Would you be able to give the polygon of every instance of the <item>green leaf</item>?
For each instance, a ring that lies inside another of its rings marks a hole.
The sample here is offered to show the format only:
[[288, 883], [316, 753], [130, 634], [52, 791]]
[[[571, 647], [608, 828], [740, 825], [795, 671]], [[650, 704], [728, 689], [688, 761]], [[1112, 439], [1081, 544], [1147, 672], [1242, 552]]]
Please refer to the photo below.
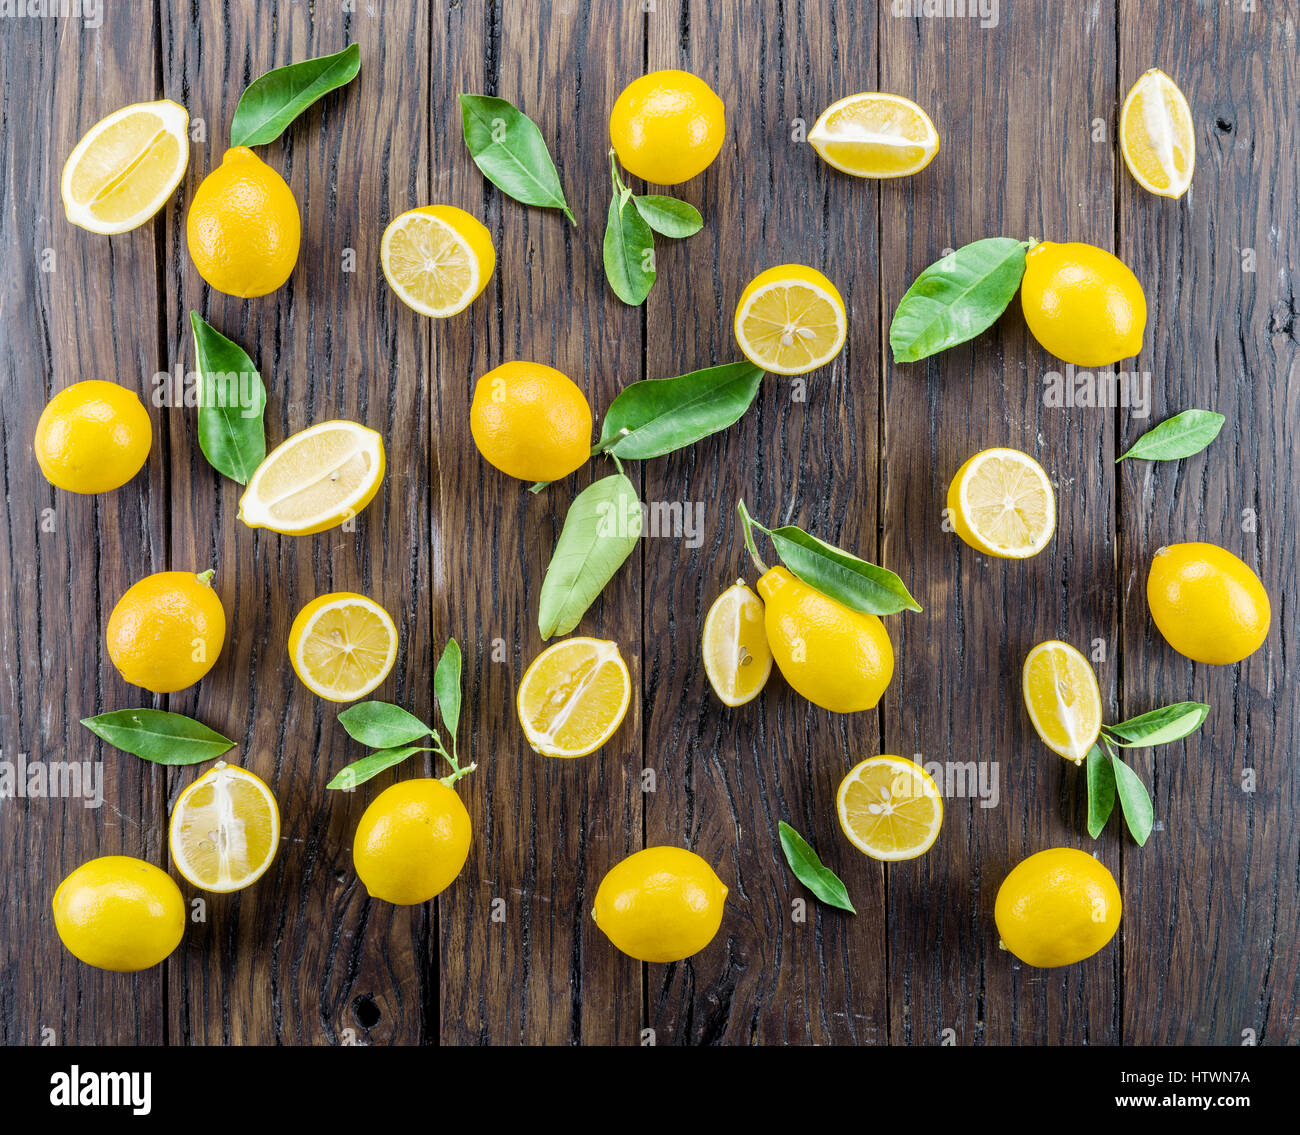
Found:
[[642, 514], [635, 488], [627, 477], [619, 472], [593, 483], [572, 502], [541, 588], [538, 623], [543, 640], [573, 631], [602, 590], [635, 548], [641, 532]]
[[797, 878], [823, 903], [856, 914], [844, 884], [834, 872], [824, 866], [815, 852], [796, 830], [781, 820], [778, 824], [780, 842], [788, 864]]
[[462, 654], [457, 641], [451, 637], [446, 645], [435, 670], [434, 687], [439, 711], [446, 726], [454, 749], [461, 705]]
[[1126, 824], [1136, 843], [1141, 847], [1147, 841], [1153, 826], [1153, 807], [1148, 791], [1136, 773], [1112, 754], [1111, 763], [1117, 792]]
[[115, 747], [151, 762], [171, 766], [191, 765], [217, 758], [236, 744], [199, 722], [181, 714], [148, 708], [107, 712], [81, 721], [92, 732]]
[[378, 750], [346, 766], [327, 783], [326, 788], [338, 790], [348, 791], [371, 779], [386, 769], [404, 761], [417, 752], [432, 752], [431, 748], [415, 746], [405, 746]]
[[326, 94], [350, 82], [359, 73], [361, 61], [359, 45], [351, 44], [340, 52], [295, 63], [269, 71], [250, 84], [240, 97], [231, 125], [231, 146], [256, 146], [274, 141], [295, 118]]
[[903, 610], [921, 611], [921, 608], [895, 573], [854, 556], [807, 533], [795, 526], [785, 526], [768, 532], [781, 559], [799, 579], [853, 610], [879, 615], [893, 614]]
[[895, 363], [914, 362], [976, 337], [994, 323], [1013, 298], [1025, 271], [1025, 255], [1030, 243], [1002, 237], [978, 240], [961, 248], [924, 269], [903, 297], [891, 322], [889, 337]]
[[1205, 720], [1210, 707], [1204, 703], [1190, 702], [1182, 702], [1154, 710], [1118, 724], [1105, 726], [1106, 731], [1119, 739], [1117, 743], [1126, 748], [1147, 747], [1164, 744], [1180, 739], [1196, 731]]
[[636, 382], [623, 389], [613, 400], [605, 416], [597, 448], [620, 457], [641, 460], [665, 455], [732, 425], [744, 414], [756, 397], [765, 372], [746, 361], [707, 368], [677, 377]]
[[645, 301], [656, 278], [654, 263], [653, 233], [637, 209], [626, 207], [627, 197], [617, 195], [611, 200], [603, 246], [603, 258], [607, 278], [613, 291], [626, 304], [636, 307]]
[[507, 100], [490, 96], [461, 93], [460, 98], [464, 139], [473, 160], [485, 177], [510, 197], [527, 205], [559, 209], [576, 225], [576, 220], [567, 203], [555, 165], [540, 130], [534, 122]]
[[201, 450], [210, 464], [223, 475], [244, 485], [266, 455], [264, 416], [266, 393], [260, 374], [245, 351], [191, 311], [191, 319], [199, 377], [198, 390], [198, 436]]
[[697, 209], [689, 203], [669, 196], [657, 195], [640, 195], [633, 198], [634, 206], [652, 230], [666, 237], [677, 239], [688, 237], [700, 231], [703, 226], [703, 218]]
[[368, 701], [354, 704], [338, 714], [338, 720], [352, 738], [369, 747], [385, 749], [408, 744], [431, 734], [431, 728], [409, 712], [397, 705], [381, 701]]
[[1225, 416], [1211, 411], [1191, 409], [1165, 421], [1141, 436], [1116, 462], [1131, 458], [1156, 461], [1176, 460], [1192, 456], [1205, 448], [1217, 437], [1225, 421]]
[[1087, 826], [1090, 836], [1095, 839], [1099, 836], [1113, 810], [1115, 799], [1115, 776], [1109, 759], [1095, 743], [1086, 754], [1088, 813]]

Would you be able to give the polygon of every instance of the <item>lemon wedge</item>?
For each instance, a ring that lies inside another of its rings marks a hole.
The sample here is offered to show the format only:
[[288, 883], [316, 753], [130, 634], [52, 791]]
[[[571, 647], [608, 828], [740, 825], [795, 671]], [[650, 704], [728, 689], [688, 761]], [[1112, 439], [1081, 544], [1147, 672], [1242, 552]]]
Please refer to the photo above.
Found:
[[306, 605], [295, 618], [289, 636], [290, 661], [300, 680], [316, 695], [336, 702], [355, 701], [380, 685], [392, 669], [397, 656], [398, 636], [396, 625], [386, 610], [373, 600], [355, 593], [339, 592], [321, 596]]
[[917, 763], [899, 756], [883, 755], [862, 761], [849, 771], [839, 785], [836, 800], [840, 824], [846, 836], [857, 848], [873, 858], [888, 861], [911, 859], [921, 855], [933, 845], [941, 828], [943, 811], [941, 798], [934, 781]]
[[529, 744], [536, 752], [552, 757], [573, 758], [590, 754], [609, 740], [623, 720], [630, 703], [631, 687], [629, 672], [616, 643], [592, 638], [573, 638], [554, 644], [539, 655], [526, 671], [517, 694], [517, 713]]
[[947, 503], [955, 530], [965, 542], [985, 554], [1002, 558], [1027, 558], [1043, 550], [1053, 537], [1056, 522], [1054, 493], [1044, 468], [1027, 455], [1014, 449], [994, 448], [977, 453], [960, 468], [949, 488]]
[[1142, 187], [1154, 194], [1174, 198], [1182, 196], [1190, 186], [1195, 164], [1195, 129], [1187, 101], [1181, 90], [1163, 71], [1153, 67], [1142, 75], [1130, 90], [1122, 107], [1120, 121], [1121, 151], [1130, 172]]
[[1036, 645], [1027, 656], [1022, 670], [1022, 693], [1031, 721], [1044, 744], [1063, 757], [1079, 765], [1098, 738], [1102, 723], [1101, 697], [1095, 673], [1086, 658], [1074, 647], [1059, 641], [1048, 641]]
[[415, 311], [431, 317], [447, 317], [462, 311], [483, 291], [495, 267], [495, 253], [489, 230], [470, 214], [452, 206], [436, 205], [413, 209], [398, 216], [387, 226], [381, 241], [381, 263], [386, 279], [401, 300]]
[[181, 875], [194, 886], [209, 892], [223, 893], [239, 890], [252, 884], [267, 870], [274, 858], [280, 837], [280, 815], [275, 797], [264, 781], [246, 769], [220, 762], [183, 790], [174, 808], [169, 825], [169, 845], [173, 861]]
[[852, 95], [838, 101], [825, 110], [808, 134], [808, 141], [823, 159], [835, 169], [858, 177], [882, 179], [906, 176], [923, 170], [939, 151], [939, 137], [933, 122], [919, 105], [901, 96], [880, 92], [867, 92]]
[[735, 312], [734, 329], [739, 346], [749, 360], [766, 371], [789, 375], [802, 374], [820, 367], [835, 357], [843, 347], [848, 327], [844, 301], [835, 286], [820, 272], [802, 265], [788, 264], [774, 267], [759, 274], [743, 291]]
[[724, 704], [734, 707], [748, 703], [760, 693], [771, 673], [773, 657], [767, 641], [764, 620], [764, 606], [760, 598], [742, 581], [738, 581], [715, 600], [706, 617], [702, 638], [702, 650], [706, 675], [714, 691]]

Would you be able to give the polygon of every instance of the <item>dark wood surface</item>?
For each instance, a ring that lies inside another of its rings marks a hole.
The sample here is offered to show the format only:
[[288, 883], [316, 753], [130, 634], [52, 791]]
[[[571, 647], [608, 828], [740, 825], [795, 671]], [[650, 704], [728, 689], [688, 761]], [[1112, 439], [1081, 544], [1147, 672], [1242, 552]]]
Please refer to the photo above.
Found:
[[[5, 512], [0, 531], [0, 746], [5, 757], [102, 761], [106, 801], [0, 799], [0, 1041], [30, 1043], [645, 1043], [749, 1043], [1297, 1044], [1299, 843], [1295, 427], [1300, 420], [1294, 3], [1140, 5], [1132, 0], [1065, 6], [1002, 3], [999, 21], [894, 16], [890, 3], [583, 0], [266, 5], [262, 3], [112, 4], [98, 30], [64, 19], [0, 21], [4, 94], [0, 410]], [[530, 753], [512, 712], [518, 678], [538, 651], [537, 592], [569, 499], [604, 470], [592, 465], [535, 497], [486, 465], [468, 437], [468, 399], [479, 375], [512, 357], [548, 362], [576, 378], [599, 414], [623, 385], [737, 358], [730, 319], [741, 288], [760, 269], [787, 260], [817, 265], [841, 287], [851, 318], [845, 353], [806, 381], [769, 377], [743, 421], [688, 451], [628, 468], [645, 501], [703, 506], [703, 541], [647, 537], [580, 628], [618, 641], [633, 670], [634, 704], [615, 740], [585, 761], [551, 761]], [[30, 450], [36, 419], [50, 394], [81, 378], [110, 377], [149, 395], [156, 372], [192, 368], [191, 308], [248, 349], [268, 383], [268, 440], [337, 415], [380, 429], [390, 457], [386, 486], [352, 531], [286, 539], [236, 523], [237, 489], [202, 460], [192, 410], [151, 406], [156, 438], [145, 472], [115, 494], [75, 498], [46, 484]], [[371, 902], [352, 871], [350, 838], [366, 802], [413, 763], [349, 796], [323, 785], [357, 750], [289, 668], [284, 644], [294, 613], [316, 594], [341, 588], [372, 594], [399, 618], [402, 651], [379, 695], [429, 715], [433, 661], [449, 634], [466, 648], [463, 741], [481, 767], [459, 785], [476, 829], [469, 864], [452, 888], [423, 908]], [[97, 743], [77, 719], [138, 703], [190, 713], [240, 741], [236, 759], [269, 780], [282, 806], [284, 845], [269, 873], [249, 891], [214, 897], [164, 965], [131, 977], [90, 970], [61, 949], [48, 909], [55, 884], [85, 858], [123, 852], [167, 866], [166, 814], [196, 770], [164, 770]], [[790, 521], [896, 569], [926, 610], [888, 619], [899, 668], [878, 710], [843, 718], [813, 708], [775, 676], [757, 703], [725, 711], [707, 688], [697, 650], [704, 611], [725, 585], [753, 574], [733, 521], [738, 496], [764, 521]], [[991, 234], [1092, 242], [1115, 250], [1144, 282], [1151, 316], [1138, 369], [1151, 372], [1151, 419], [1118, 409], [1044, 407], [1042, 376], [1061, 367], [1028, 336], [1017, 305], [980, 340], [918, 365], [894, 366], [886, 349], [889, 316], [914, 275], [948, 248]], [[360, 80], [320, 103], [261, 155], [288, 179], [303, 212], [303, 253], [287, 286], [262, 300], [236, 301], [204, 286], [184, 246], [185, 204], [220, 156], [239, 90], [265, 69], [355, 42], [363, 49]], [[727, 142], [706, 174], [679, 189], [708, 219], [698, 237], [658, 245], [659, 280], [643, 310], [624, 307], [605, 287], [599, 249], [608, 199], [607, 113], [628, 80], [666, 66], [700, 73], [727, 103]], [[1105, 653], [1097, 666], [1108, 720], [1191, 697], [1213, 707], [1198, 737], [1131, 760], [1153, 789], [1158, 831], [1138, 849], [1113, 821], [1096, 845], [1085, 836], [1082, 776], [1039, 744], [1020, 704], [1019, 666], [1031, 644], [1053, 636]], [[98, 238], [66, 223], [57, 190], [62, 161], [87, 127], [122, 104], [171, 96], [206, 125], [174, 204], [133, 234]], [[1067, 970], [1033, 971], [998, 950], [992, 902], [1006, 870], [1029, 853], [1059, 844], [1095, 850], [1122, 882], [1122, 931], [1102, 954]], [[588, 917], [600, 876], [630, 850], [665, 842], [695, 848], [731, 887], [722, 931], [704, 952], [678, 965], [640, 965], [613, 950]], [[1274, 600], [1266, 647], [1238, 667], [1203, 667], [1173, 654], [1149, 622], [1143, 585], [1153, 550], [1181, 539], [1222, 543], [1257, 569]], [[102, 626], [121, 592], [150, 570], [214, 567], [231, 634], [216, 668], [195, 690], [153, 699], [124, 684], [105, 655]], [[925, 858], [884, 867], [851, 849], [834, 820], [834, 789], [848, 766], [876, 752], [997, 764], [999, 803], [950, 798], [941, 839]], [[485, 294], [459, 318], [431, 322], [403, 307], [378, 269], [378, 237], [398, 212], [437, 200], [470, 209], [492, 230], [499, 266]], [[941, 527], [947, 481], [966, 456], [994, 444], [1037, 454], [1058, 488], [1058, 534], [1045, 553], [1023, 564], [981, 558]], [[833, 99], [872, 88], [908, 95], [931, 111], [944, 148], [920, 176], [880, 185], [835, 174], [798, 137]], [[460, 90], [506, 96], [542, 126], [579, 223], [504, 199], [472, 166], [459, 133]], [[1126, 174], [1114, 140], [1122, 94], [1156, 64], [1187, 92], [1197, 127], [1198, 165], [1191, 194], [1177, 203], [1149, 196]], [[1187, 462], [1113, 464], [1149, 424], [1194, 405], [1228, 415], [1220, 440]], [[777, 820], [799, 827], [846, 882], [860, 913], [851, 918], [814, 904], [783, 864]]]

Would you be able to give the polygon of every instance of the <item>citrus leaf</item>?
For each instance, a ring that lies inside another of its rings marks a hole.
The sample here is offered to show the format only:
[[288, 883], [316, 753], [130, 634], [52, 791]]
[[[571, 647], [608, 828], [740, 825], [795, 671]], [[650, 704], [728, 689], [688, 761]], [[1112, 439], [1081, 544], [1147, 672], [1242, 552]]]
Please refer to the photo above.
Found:
[[783, 821], [779, 821], [778, 826], [780, 842], [788, 864], [797, 878], [823, 903], [856, 914], [844, 884], [834, 872], [824, 866], [815, 852], [796, 830]]
[[231, 146], [253, 146], [273, 142], [295, 118], [326, 94], [350, 82], [359, 73], [361, 62], [359, 45], [353, 43], [338, 53], [299, 62], [271, 70], [252, 82], [241, 95], [231, 125]]
[[140, 708], [108, 712], [80, 721], [92, 732], [115, 747], [153, 763], [172, 766], [191, 765], [214, 759], [232, 748], [235, 742], [217, 733], [206, 726], [182, 714], [148, 708]]
[[369, 747], [383, 749], [405, 745], [429, 735], [432, 731], [430, 727], [401, 707], [384, 701], [368, 701], [354, 704], [338, 714], [338, 720], [352, 738]]
[[657, 195], [641, 195], [633, 197], [634, 206], [652, 230], [668, 238], [679, 239], [695, 235], [703, 226], [703, 219], [698, 210], [687, 202], [669, 196]]
[[434, 687], [439, 711], [446, 726], [454, 748], [461, 706], [462, 655], [457, 641], [451, 637], [446, 645], [435, 670]]
[[1105, 726], [1106, 731], [1118, 739], [1116, 743], [1127, 748], [1156, 746], [1180, 739], [1196, 731], [1205, 720], [1210, 707], [1204, 703], [1182, 702], [1154, 710], [1118, 724]]
[[1087, 829], [1092, 838], [1098, 838], [1113, 810], [1115, 799], [1115, 776], [1110, 760], [1102, 752], [1098, 745], [1094, 744], [1086, 754], [1086, 766], [1088, 809]]
[[767, 531], [781, 559], [799, 579], [833, 599], [855, 610], [876, 615], [892, 614], [905, 610], [921, 611], [922, 609], [895, 573], [854, 556], [809, 534], [793, 525]]
[[541, 132], [536, 123], [507, 100], [491, 96], [462, 93], [460, 99], [464, 140], [473, 160], [485, 177], [510, 197], [524, 204], [561, 210], [570, 221], [576, 224], [576, 220], [567, 203], [556, 167]]
[[603, 259], [607, 278], [613, 291], [626, 304], [636, 307], [645, 301], [656, 278], [654, 263], [653, 235], [650, 228], [635, 207], [626, 208], [628, 196], [615, 194], [610, 203], [603, 248]]
[[201, 450], [210, 464], [223, 475], [244, 485], [266, 455], [264, 416], [266, 393], [260, 374], [245, 351], [191, 311], [191, 321], [196, 353], [198, 377], [198, 436]]
[[1138, 846], [1145, 845], [1153, 826], [1153, 807], [1148, 791], [1136, 773], [1112, 754], [1111, 765], [1115, 780], [1115, 786], [1127, 827]]
[[1218, 435], [1226, 419], [1223, 415], [1210, 411], [1191, 408], [1161, 423], [1137, 439], [1127, 452], [1117, 458], [1117, 462], [1130, 458], [1156, 461], [1177, 460], [1191, 456], [1206, 448]]
[[417, 752], [432, 752], [431, 748], [415, 746], [405, 746], [378, 750], [350, 764], [341, 770], [326, 785], [327, 789], [349, 791], [374, 777], [384, 770], [404, 761]]

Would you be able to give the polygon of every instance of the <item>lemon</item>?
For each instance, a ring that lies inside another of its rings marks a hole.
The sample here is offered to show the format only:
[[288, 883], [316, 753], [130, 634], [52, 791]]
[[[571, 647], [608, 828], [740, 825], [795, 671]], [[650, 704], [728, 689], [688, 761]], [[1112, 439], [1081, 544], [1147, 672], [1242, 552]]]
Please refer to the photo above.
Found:
[[1186, 98], [1176, 84], [1161, 69], [1153, 68], [1143, 74], [1128, 92], [1120, 114], [1120, 139], [1121, 151], [1129, 171], [1142, 187], [1154, 194], [1174, 198], [1182, 196], [1190, 186], [1195, 164], [1195, 129]]
[[445, 889], [458, 876], [468, 857], [472, 833], [470, 817], [457, 793], [435, 778], [418, 778], [391, 785], [369, 805], [358, 824], [353, 843], [354, 867], [370, 896], [398, 905], [412, 905], [427, 902]]
[[114, 234], [137, 228], [161, 209], [180, 183], [189, 160], [187, 109], [168, 99], [126, 106], [99, 121], [82, 137], [63, 166], [60, 190], [68, 221], [95, 233]]
[[657, 845], [634, 853], [611, 868], [601, 881], [594, 902], [593, 919], [617, 949], [640, 961], [661, 963], [680, 961], [700, 951], [714, 938], [720, 926], [728, 890], [707, 861], [687, 849]]
[[114, 490], [129, 481], [143, 468], [152, 444], [152, 427], [148, 413], [136, 394], [115, 382], [89, 380], [78, 382], [56, 394], [45, 407], [37, 423], [33, 448], [42, 472], [54, 487], [86, 495]]
[[619, 94], [610, 115], [610, 138], [619, 161], [629, 172], [650, 182], [662, 185], [677, 185], [699, 175], [717, 157], [725, 137], [725, 107], [718, 95], [699, 77], [681, 70], [661, 70], [644, 75], [631, 83]]
[[1030, 966], [1045, 968], [1073, 964], [1097, 953], [1113, 938], [1121, 918], [1121, 896], [1113, 876], [1103, 864], [1081, 850], [1055, 847], [1032, 855], [1013, 868], [1001, 885], [995, 899], [995, 919], [1001, 946]]
[[543, 651], [527, 669], [518, 689], [516, 708], [525, 736], [533, 750], [547, 756], [569, 758], [587, 755], [607, 742], [622, 722], [630, 704], [631, 684], [627, 667], [615, 642], [579, 637], [561, 641]]
[[1156, 626], [1173, 649], [1194, 661], [1222, 665], [1236, 663], [1256, 651], [1267, 638], [1271, 621], [1271, 608], [1268, 594], [1256, 573], [1242, 560], [1225, 549], [1212, 544], [1195, 542], [1170, 545], [1158, 550], [1152, 560], [1147, 582], [1147, 601]]
[[785, 375], [803, 374], [826, 364], [842, 350], [847, 332], [847, 319], [844, 303], [836, 287], [822, 273], [802, 265], [788, 264], [774, 267], [759, 274], [744, 289], [737, 306], [734, 321], [735, 336], [742, 351], [751, 362], [768, 371]]
[[916, 763], [900, 756], [883, 755], [864, 760], [852, 768], [841, 781], [836, 796], [837, 811], [842, 830], [855, 847], [876, 860], [893, 861], [915, 858], [925, 853], [937, 839], [942, 823], [942, 800], [933, 779]]
[[109, 657], [125, 681], [156, 693], [169, 693], [191, 687], [212, 669], [225, 643], [226, 621], [222, 605], [211, 584], [213, 570], [202, 573], [167, 571], [148, 575], [129, 588], [113, 607], [106, 629], [106, 641]]
[[1025, 659], [1022, 671], [1022, 693], [1031, 722], [1044, 744], [1063, 757], [1079, 765], [1099, 736], [1102, 722], [1101, 696], [1095, 673], [1085, 657], [1069, 644], [1058, 641], [1047, 641], [1034, 646]]
[[183, 790], [172, 812], [169, 827], [169, 849], [179, 874], [196, 887], [214, 893], [232, 892], [247, 887], [263, 875], [275, 857], [280, 837], [280, 815], [276, 800], [268, 785], [249, 770], [220, 761]]
[[879, 92], [866, 92], [845, 97], [828, 107], [816, 122], [806, 138], [824, 161], [842, 172], [865, 178], [893, 178], [917, 173], [928, 165], [939, 150], [939, 136], [931, 119], [917, 104], [901, 96]]
[[178, 886], [165, 871], [141, 859], [117, 854], [89, 860], [65, 877], [55, 891], [52, 902], [55, 928], [65, 947], [81, 961], [101, 969], [119, 972], [133, 972], [150, 968], [169, 956], [181, 941], [185, 926], [185, 904]]
[[288, 641], [291, 664], [301, 681], [316, 695], [337, 702], [353, 701], [374, 690], [390, 673], [396, 659], [398, 644], [397, 628], [386, 610], [371, 599], [352, 593], [339, 592], [320, 596], [303, 607], [292, 624]]
[[715, 693], [728, 706], [743, 705], [754, 699], [763, 689], [772, 669], [773, 657], [767, 641], [764, 623], [764, 604], [742, 579], [722, 593], [712, 605], [706, 617], [702, 639], [702, 650], [706, 674]]
[[1005, 448], [992, 448], [976, 454], [961, 466], [950, 485], [946, 503], [955, 530], [963, 541], [984, 554], [1002, 558], [1028, 558], [1043, 550], [1052, 539], [1056, 523], [1055, 497], [1051, 484], [1042, 466], [1021, 451]]
[[495, 268], [495, 253], [490, 234], [486, 227], [466, 211], [444, 204], [411, 209], [395, 218], [385, 229], [381, 242], [381, 264], [388, 283], [405, 305], [430, 317], [449, 317], [465, 309], [485, 288]]
[[381, 436], [373, 430], [350, 421], [334, 420], [312, 426], [289, 437], [270, 453], [255, 470], [239, 503], [239, 518], [251, 528], [267, 528], [285, 535], [310, 535], [341, 525], [370, 503], [380, 487], [385, 471], [385, 453]]
[[471, 434], [481, 455], [494, 467], [521, 480], [550, 482], [563, 478], [584, 464], [590, 457], [593, 419], [589, 403], [580, 388], [567, 376], [553, 367], [533, 362], [511, 360], [486, 373], [476, 384], [470, 411]]

